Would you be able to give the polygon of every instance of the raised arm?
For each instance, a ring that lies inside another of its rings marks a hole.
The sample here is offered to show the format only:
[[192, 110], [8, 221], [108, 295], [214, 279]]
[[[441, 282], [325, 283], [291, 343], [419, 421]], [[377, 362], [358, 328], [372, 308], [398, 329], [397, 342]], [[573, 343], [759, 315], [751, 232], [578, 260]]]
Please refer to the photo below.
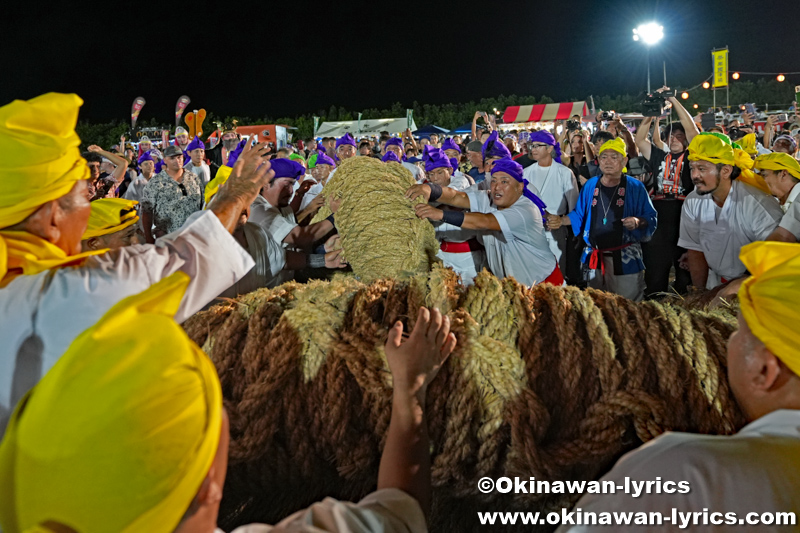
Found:
[[378, 477], [378, 489], [396, 488], [402, 490], [417, 500], [426, 516], [430, 513], [431, 497], [430, 446], [425, 408], [427, 388], [456, 346], [456, 338], [450, 331], [450, 320], [437, 309], [420, 308], [412, 333], [404, 340], [402, 323], [398, 322], [390, 329], [385, 348], [386, 357], [392, 376], [393, 391], [391, 416], [385, 446], [381, 458]]
[[645, 117], [640, 124], [635, 136], [635, 143], [641, 154], [649, 161], [651, 156], [651, 144], [647, 137], [654, 118], [652, 117]]
[[692, 140], [699, 132], [697, 125], [688, 111], [683, 106], [676, 97], [670, 97], [669, 100], [672, 104], [676, 112], [685, 131], [687, 142], [691, 142]]
[[113, 164], [116, 166], [112, 176], [117, 186], [123, 181], [128, 165], [128, 161], [124, 158], [113, 153], [105, 150], [96, 145], [92, 145], [87, 148], [88, 151], [96, 153], [109, 160]]

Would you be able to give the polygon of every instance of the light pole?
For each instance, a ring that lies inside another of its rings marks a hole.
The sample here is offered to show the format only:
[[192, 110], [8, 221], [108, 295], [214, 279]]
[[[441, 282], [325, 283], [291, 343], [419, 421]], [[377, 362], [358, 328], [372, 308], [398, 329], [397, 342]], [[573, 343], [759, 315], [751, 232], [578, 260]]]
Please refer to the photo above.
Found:
[[663, 26], [655, 22], [649, 22], [651, 23], [642, 24], [633, 30], [633, 41], [641, 41], [647, 46], [647, 95], [651, 94], [650, 71], [650, 66], [649, 57], [650, 47], [659, 42], [663, 37]]

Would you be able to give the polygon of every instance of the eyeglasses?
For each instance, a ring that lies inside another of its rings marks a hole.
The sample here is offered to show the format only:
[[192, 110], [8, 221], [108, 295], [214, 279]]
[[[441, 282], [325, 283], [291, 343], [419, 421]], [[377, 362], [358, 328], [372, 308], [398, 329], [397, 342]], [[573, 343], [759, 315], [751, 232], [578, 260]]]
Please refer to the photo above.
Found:
[[540, 148], [549, 147], [550, 145], [543, 143], [531, 143], [530, 146], [532, 148]]

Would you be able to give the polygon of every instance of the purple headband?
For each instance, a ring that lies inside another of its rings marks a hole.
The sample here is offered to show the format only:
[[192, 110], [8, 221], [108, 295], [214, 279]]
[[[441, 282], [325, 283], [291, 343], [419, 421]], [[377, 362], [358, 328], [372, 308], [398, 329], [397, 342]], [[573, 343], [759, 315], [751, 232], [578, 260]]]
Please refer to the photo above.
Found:
[[200, 148], [204, 150], [206, 149], [205, 145], [200, 139], [198, 136], [195, 136], [193, 140], [187, 145], [186, 152], [190, 152], [196, 149]]
[[271, 159], [271, 169], [275, 174], [273, 179], [287, 178], [297, 179], [305, 175], [305, 169], [302, 165], [291, 159]]
[[247, 141], [246, 139], [238, 143], [236, 148], [229, 153], [227, 163], [224, 165], [232, 168], [233, 167], [241, 154]]
[[144, 153], [138, 158], [137, 163], [137, 164], [141, 164], [145, 161], [154, 161], [149, 151]]
[[460, 147], [451, 138], [447, 138], [442, 144], [442, 150], [455, 150], [459, 153], [463, 153]]
[[391, 161], [400, 163], [401, 162], [397, 155], [393, 151], [389, 151], [382, 157], [381, 161], [385, 163]]
[[453, 168], [449, 159], [446, 155], [443, 150], [434, 148], [430, 150], [426, 150], [423, 156], [423, 160], [425, 161], [425, 171], [429, 172], [437, 168], [447, 168], [451, 169]]
[[402, 140], [399, 138], [391, 138], [385, 142], [385, 147], [397, 145], [402, 151], [404, 147], [403, 144]]
[[561, 163], [561, 151], [560, 146], [552, 134], [546, 131], [537, 131], [530, 134], [529, 138], [529, 142], [543, 143], [555, 147], [554, 159], [557, 163]]
[[357, 147], [355, 140], [350, 133], [345, 133], [343, 136], [337, 139], [335, 145], [335, 149], [337, 149], [343, 145], [352, 145], [353, 147]]
[[335, 167], [335, 163], [332, 158], [330, 158], [324, 151], [320, 150], [317, 153], [317, 158], [315, 164], [316, 165], [322, 164], [326, 164]]
[[482, 156], [484, 160], [490, 157], [495, 157], [503, 159], [511, 159], [511, 153], [502, 141], [500, 141], [497, 131], [493, 131], [482, 146]]
[[523, 183], [523, 195], [534, 203], [539, 209], [542, 215], [543, 223], [547, 220], [545, 211], [546, 205], [542, 200], [528, 189], [529, 181], [523, 178], [523, 167], [511, 159], [502, 159], [494, 162], [491, 171], [492, 176], [498, 172], [506, 173], [517, 181]]

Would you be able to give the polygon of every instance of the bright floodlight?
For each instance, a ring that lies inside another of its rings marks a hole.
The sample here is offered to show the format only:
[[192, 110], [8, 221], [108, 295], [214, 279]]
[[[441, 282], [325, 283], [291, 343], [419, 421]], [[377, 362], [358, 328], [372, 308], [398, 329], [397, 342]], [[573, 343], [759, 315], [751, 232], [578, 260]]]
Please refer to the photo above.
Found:
[[652, 21], [651, 23], [643, 24], [633, 30], [633, 39], [636, 41], [642, 40], [646, 45], [654, 45], [663, 38], [663, 28], [664, 27]]

